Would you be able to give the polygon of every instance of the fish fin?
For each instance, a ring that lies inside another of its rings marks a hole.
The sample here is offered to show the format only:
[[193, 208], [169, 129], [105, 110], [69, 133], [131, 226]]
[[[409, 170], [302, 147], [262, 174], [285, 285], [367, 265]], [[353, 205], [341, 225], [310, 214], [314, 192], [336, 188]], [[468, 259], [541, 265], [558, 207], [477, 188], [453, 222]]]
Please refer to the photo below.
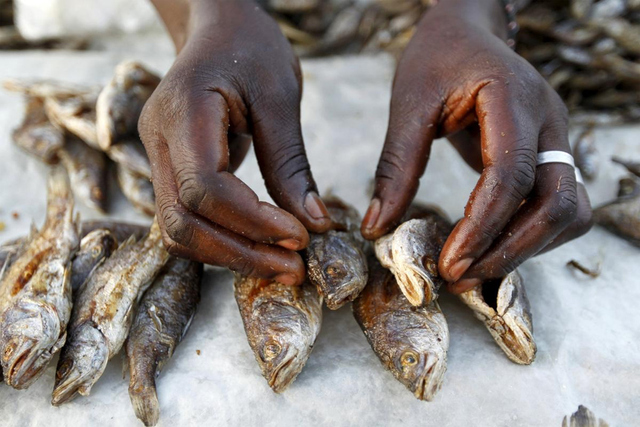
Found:
[[162, 319], [159, 317], [157, 309], [155, 305], [151, 304], [147, 309], [147, 313], [151, 319], [157, 332], [162, 333], [163, 331], [163, 326]]
[[136, 416], [147, 426], [155, 426], [159, 420], [160, 408], [155, 386], [147, 386], [131, 382], [129, 390], [130, 399]]
[[11, 260], [12, 254], [9, 254], [5, 260], [0, 271], [0, 281], [1, 281], [9, 265]]
[[137, 241], [135, 235], [132, 235], [128, 238], [118, 246], [118, 249], [122, 249], [131, 245], [135, 244]]
[[31, 223], [29, 235], [27, 237], [27, 241], [25, 242], [25, 246], [28, 242], [31, 242], [39, 232], [35, 222], [32, 221]]

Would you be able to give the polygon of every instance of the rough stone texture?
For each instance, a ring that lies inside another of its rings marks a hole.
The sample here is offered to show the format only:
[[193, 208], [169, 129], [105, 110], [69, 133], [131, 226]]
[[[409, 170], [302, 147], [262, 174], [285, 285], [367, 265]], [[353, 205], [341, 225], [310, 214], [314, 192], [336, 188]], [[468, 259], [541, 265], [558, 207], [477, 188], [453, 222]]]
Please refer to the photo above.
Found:
[[[640, 416], [640, 323], [637, 304], [640, 299], [638, 249], [598, 228], [586, 236], [551, 253], [529, 261], [521, 268], [532, 306], [538, 357], [532, 366], [516, 366], [505, 357], [480, 322], [460, 302], [445, 293], [440, 300], [450, 328], [449, 368], [441, 391], [431, 403], [418, 401], [382, 367], [346, 306], [336, 312], [326, 311], [322, 331], [305, 370], [284, 395], [273, 395], [263, 378], [246, 340], [232, 292], [232, 274], [215, 268], [207, 270], [201, 306], [190, 332], [157, 381], [162, 412], [160, 425], [324, 425], [517, 426], [561, 426], [563, 416], [573, 413], [581, 403], [613, 426], [635, 426]], [[304, 62], [303, 129], [314, 174], [321, 190], [330, 188], [363, 211], [367, 205], [366, 189], [373, 173], [385, 134], [393, 64], [387, 57], [330, 59]], [[58, 409], [49, 405], [55, 365], [29, 390], [20, 393], [0, 384], [0, 424], [8, 426], [43, 425], [138, 425], [128, 400], [127, 381], [122, 380], [120, 359], [114, 358], [88, 398], [80, 398]], [[0, 96], [0, 220], [8, 225], [0, 235], [2, 241], [26, 232], [32, 219], [39, 225], [44, 217], [45, 169], [10, 144], [10, 130], [19, 123], [23, 111], [20, 97], [2, 92]], [[77, 82], [106, 83], [115, 65], [122, 59], [139, 59], [161, 73], [171, 65], [172, 57], [148, 54], [133, 57], [112, 53], [30, 53], [0, 55], [0, 77], [47, 77]], [[476, 177], [445, 141], [438, 141], [417, 198], [439, 204], [454, 218], [459, 217]], [[596, 137], [604, 161], [600, 178], [588, 187], [595, 205], [614, 197], [622, 168], [605, 160], [615, 153], [640, 160], [639, 127], [597, 130]], [[237, 173], [263, 198], [268, 199], [252, 154]], [[571, 258], [590, 265], [602, 262], [602, 276], [593, 280], [564, 267]], [[120, 197], [110, 209], [117, 218], [143, 220]], [[12, 211], [20, 212], [20, 220], [12, 219]], [[82, 209], [87, 218], [98, 216]]]

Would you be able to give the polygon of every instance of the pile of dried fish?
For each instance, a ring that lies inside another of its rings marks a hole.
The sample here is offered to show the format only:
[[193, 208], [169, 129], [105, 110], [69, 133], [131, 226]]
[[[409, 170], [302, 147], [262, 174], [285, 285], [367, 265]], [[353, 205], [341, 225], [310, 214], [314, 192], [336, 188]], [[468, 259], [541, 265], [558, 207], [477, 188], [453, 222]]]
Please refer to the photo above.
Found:
[[542, 0], [532, 3], [517, 16], [521, 30], [518, 37], [518, 52], [536, 67], [565, 101], [571, 113], [574, 122], [606, 125], [640, 121], [640, 19], [640, 2], [635, 0]]
[[[375, 241], [375, 258], [371, 255], [370, 264], [371, 272], [368, 284], [353, 305], [354, 315], [379, 359], [419, 400], [431, 400], [440, 388], [446, 371], [449, 334], [446, 320], [437, 301], [438, 291], [443, 281], [439, 276], [437, 266], [440, 253], [452, 227], [439, 209], [415, 204], [411, 206], [402, 224], [389, 234]], [[521, 278], [516, 271], [499, 280], [486, 282], [481, 286], [460, 295], [461, 299], [485, 325], [498, 345], [513, 362], [520, 364], [532, 364], [536, 352], [529, 304]]]
[[0, 247], [0, 370], [6, 383], [17, 389], [27, 388], [42, 375], [56, 352], [61, 349], [51, 404], [57, 405], [67, 402], [78, 394], [86, 396], [104, 371], [107, 363], [125, 344], [131, 373], [130, 396], [136, 415], [147, 425], [156, 425], [159, 415], [155, 379], [189, 328], [198, 303], [203, 265], [170, 257], [164, 248], [159, 227], [155, 220], [150, 229], [143, 226], [110, 222], [81, 222], [75, 212], [70, 180], [63, 166], [54, 166], [50, 172], [46, 222], [40, 231], [33, 229], [29, 237], [14, 240]]
[[116, 164], [118, 183], [125, 196], [139, 211], [151, 216], [155, 214], [155, 199], [151, 182], [151, 171], [149, 161], [137, 133], [137, 122], [144, 104], [160, 82], [160, 78], [136, 62], [123, 62], [116, 67], [114, 77], [103, 89], [80, 87], [56, 82], [42, 81], [32, 82], [6, 81], [4, 85], [6, 89], [24, 94], [26, 108], [24, 121], [13, 133], [13, 139], [16, 145], [46, 164], [62, 163], [69, 174], [74, 195], [86, 205], [101, 212], [107, 209], [107, 191], [108, 157]]

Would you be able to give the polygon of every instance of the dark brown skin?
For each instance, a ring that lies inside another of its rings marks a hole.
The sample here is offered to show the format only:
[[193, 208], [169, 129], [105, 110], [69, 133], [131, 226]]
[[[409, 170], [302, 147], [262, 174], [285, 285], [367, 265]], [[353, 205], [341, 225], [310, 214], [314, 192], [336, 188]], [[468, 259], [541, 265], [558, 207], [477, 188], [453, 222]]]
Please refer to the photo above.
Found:
[[[298, 60], [275, 22], [252, 0], [153, 0], [173, 39], [178, 55], [174, 64], [144, 108], [139, 124], [139, 132], [151, 161], [159, 222], [167, 249], [174, 255], [229, 268], [243, 275], [271, 278], [289, 285], [301, 284], [306, 273], [303, 262], [297, 251], [307, 247], [309, 240], [308, 230], [321, 233], [329, 229], [331, 222], [326, 208], [318, 195], [305, 153], [300, 126], [300, 105], [302, 81]], [[250, 139], [247, 134], [252, 136], [257, 157], [268, 191], [279, 207], [260, 201], [250, 188], [232, 174], [247, 152]]]
[[425, 171], [433, 139], [446, 136], [466, 162], [482, 175], [466, 206], [464, 217], [456, 226], [444, 246], [439, 263], [440, 274], [450, 283], [449, 290], [460, 294], [487, 279], [503, 277], [527, 259], [584, 234], [591, 226], [591, 207], [585, 187], [576, 183], [573, 168], [563, 164], [548, 164], [536, 167], [537, 152], [553, 150], [571, 152], [568, 140], [567, 111], [560, 98], [529, 63], [509, 49], [505, 42], [507, 30], [506, 16], [499, 0], [447, 0], [430, 9], [423, 17], [398, 66], [393, 87], [389, 127], [376, 174], [376, 187], [371, 204], [362, 224], [362, 232], [366, 239], [377, 239], [397, 225], [417, 192], [419, 179]]

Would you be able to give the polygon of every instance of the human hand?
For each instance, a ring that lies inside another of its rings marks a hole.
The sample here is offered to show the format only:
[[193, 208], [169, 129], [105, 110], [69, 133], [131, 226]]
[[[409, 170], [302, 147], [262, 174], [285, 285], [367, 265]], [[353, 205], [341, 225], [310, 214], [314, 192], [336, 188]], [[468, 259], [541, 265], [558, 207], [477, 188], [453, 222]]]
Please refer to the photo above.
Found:
[[[165, 243], [170, 253], [210, 264], [227, 267], [244, 275], [272, 278], [289, 285], [301, 284], [305, 276], [304, 262], [295, 251], [305, 248], [309, 241], [307, 229], [318, 233], [330, 227], [329, 215], [317, 192], [305, 153], [300, 126], [301, 75], [298, 61], [276, 23], [252, 1], [183, 0], [179, 2], [157, 0], [156, 5], [171, 32], [179, 54], [174, 64], [144, 108], [139, 124], [139, 131], [151, 161], [159, 224], [163, 230]], [[232, 173], [246, 153], [251, 134], [253, 138], [257, 158], [269, 193], [280, 208], [259, 200], [256, 194]]]
[[376, 174], [376, 186], [373, 198], [362, 225], [362, 234], [369, 239], [375, 239], [389, 232], [400, 220], [417, 191], [419, 180], [426, 167], [433, 139], [446, 135], [463, 158], [482, 175], [469, 199], [464, 216], [457, 224], [444, 246], [439, 260], [439, 272], [450, 284], [449, 289], [456, 294], [470, 289], [487, 279], [502, 277], [530, 257], [584, 234], [591, 227], [591, 207], [585, 187], [576, 183], [574, 170], [570, 165], [555, 163], [536, 166], [537, 153], [556, 149], [570, 153], [567, 111], [561, 99], [531, 65], [511, 50], [504, 41], [507, 22], [498, 0], [449, 0], [434, 7], [426, 13], [399, 63], [394, 82], [388, 131]]

